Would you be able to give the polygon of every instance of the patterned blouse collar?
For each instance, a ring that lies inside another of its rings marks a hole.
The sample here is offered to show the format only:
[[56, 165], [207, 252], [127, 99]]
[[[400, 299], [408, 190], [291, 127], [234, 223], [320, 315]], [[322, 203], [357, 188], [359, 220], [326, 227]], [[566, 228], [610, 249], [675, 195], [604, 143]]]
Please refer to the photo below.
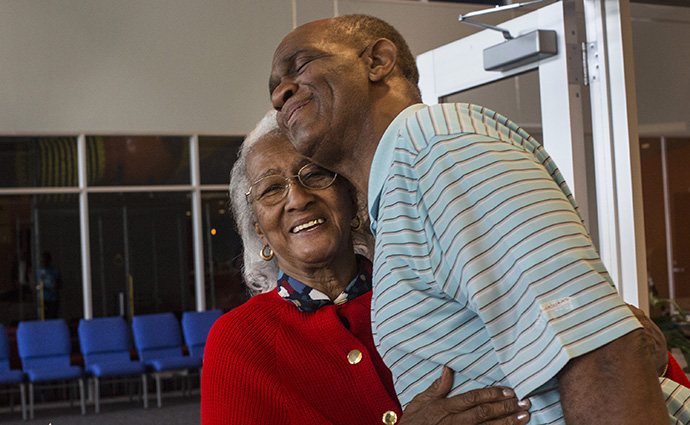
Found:
[[340, 305], [365, 293], [371, 290], [372, 274], [372, 263], [363, 256], [357, 255], [357, 259], [359, 270], [357, 276], [353, 279], [345, 290], [332, 302], [327, 295], [320, 291], [310, 287], [280, 271], [277, 283], [278, 289], [278, 293], [282, 298], [295, 304], [301, 312], [313, 312], [325, 305]]

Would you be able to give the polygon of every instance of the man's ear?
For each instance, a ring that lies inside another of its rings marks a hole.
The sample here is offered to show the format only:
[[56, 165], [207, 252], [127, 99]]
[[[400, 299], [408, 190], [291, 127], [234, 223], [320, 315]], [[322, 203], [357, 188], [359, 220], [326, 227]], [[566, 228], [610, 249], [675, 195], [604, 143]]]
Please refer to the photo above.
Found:
[[380, 38], [369, 45], [364, 54], [369, 70], [369, 77], [370, 81], [375, 82], [383, 81], [387, 76], [393, 72], [397, 59], [397, 48], [394, 43], [389, 40], [384, 38]]

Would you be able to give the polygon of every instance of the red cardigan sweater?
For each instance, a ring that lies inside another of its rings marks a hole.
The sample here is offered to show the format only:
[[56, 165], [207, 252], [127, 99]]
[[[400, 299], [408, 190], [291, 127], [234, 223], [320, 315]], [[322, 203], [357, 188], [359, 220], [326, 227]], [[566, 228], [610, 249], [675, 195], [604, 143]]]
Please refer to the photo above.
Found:
[[[201, 404], [202, 425], [233, 424], [381, 424], [384, 413], [390, 410], [401, 416], [401, 409], [395, 393], [390, 372], [376, 350], [371, 333], [370, 314], [371, 291], [340, 306], [327, 305], [312, 313], [303, 313], [274, 291], [254, 297], [243, 305], [222, 316], [213, 326], [206, 343], [202, 375]], [[351, 365], [347, 354], [358, 349], [363, 355], [361, 361]]]
[[666, 372], [662, 376], [672, 380], [690, 389], [690, 381], [687, 377], [685, 373], [670, 352], [668, 354], [668, 366]]

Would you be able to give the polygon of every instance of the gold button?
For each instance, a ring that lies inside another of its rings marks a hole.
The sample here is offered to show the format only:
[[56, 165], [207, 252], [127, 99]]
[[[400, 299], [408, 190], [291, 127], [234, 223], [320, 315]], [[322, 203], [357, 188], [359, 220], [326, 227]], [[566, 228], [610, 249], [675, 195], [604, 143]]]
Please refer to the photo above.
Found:
[[350, 351], [347, 356], [349, 363], [354, 365], [355, 364], [359, 363], [362, 359], [363, 356], [361, 351], [355, 349], [355, 350]]
[[383, 423], [387, 425], [392, 425], [396, 424], [398, 419], [397, 414], [393, 411], [387, 411], [383, 414], [382, 421]]

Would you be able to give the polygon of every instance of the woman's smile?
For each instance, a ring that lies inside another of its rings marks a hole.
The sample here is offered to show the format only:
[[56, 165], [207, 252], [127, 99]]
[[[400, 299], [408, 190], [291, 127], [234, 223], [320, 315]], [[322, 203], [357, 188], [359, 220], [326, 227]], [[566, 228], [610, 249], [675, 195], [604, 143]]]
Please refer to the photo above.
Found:
[[319, 226], [325, 222], [326, 221], [322, 218], [317, 218], [298, 225], [293, 227], [290, 231], [292, 233], [298, 233], [304, 231], [313, 230], [315, 227]]

